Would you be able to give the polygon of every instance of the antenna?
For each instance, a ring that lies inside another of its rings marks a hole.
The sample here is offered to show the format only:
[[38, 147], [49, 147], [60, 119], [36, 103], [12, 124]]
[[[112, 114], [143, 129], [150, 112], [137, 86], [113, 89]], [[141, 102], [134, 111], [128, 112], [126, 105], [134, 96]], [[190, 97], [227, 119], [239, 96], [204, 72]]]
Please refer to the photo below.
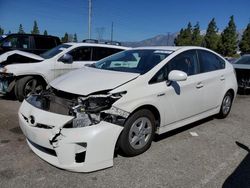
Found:
[[89, 7], [89, 11], [87, 12], [89, 12], [88, 19], [88, 38], [91, 39], [91, 26], [92, 22], [91, 24], [92, 18], [92, 0], [88, 0]]

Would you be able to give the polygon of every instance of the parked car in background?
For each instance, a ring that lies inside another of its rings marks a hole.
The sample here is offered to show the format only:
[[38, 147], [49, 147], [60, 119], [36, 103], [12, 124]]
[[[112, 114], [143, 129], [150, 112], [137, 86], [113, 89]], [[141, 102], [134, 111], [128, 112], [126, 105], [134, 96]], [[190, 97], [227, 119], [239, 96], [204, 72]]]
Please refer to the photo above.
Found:
[[73, 171], [84, 172], [94, 171], [112, 166], [113, 162], [114, 151], [117, 145], [126, 156], [134, 156], [145, 152], [150, 146], [155, 134], [161, 134], [212, 115], [217, 114], [219, 118], [224, 118], [228, 115], [237, 92], [237, 83], [233, 67], [228, 61], [213, 51], [199, 47], [142, 47], [124, 51], [104, 59], [78, 70], [67, 73], [51, 82], [49, 88], [43, 93], [36, 95], [30, 95], [22, 104], [18, 112], [20, 126], [27, 139], [28, 146], [44, 160], [57, 167]]
[[239, 89], [239, 92], [243, 93], [247, 91], [246, 90], [250, 89], [250, 54], [246, 54], [242, 56], [239, 59], [233, 63], [233, 66], [236, 72], [238, 85]]
[[0, 42], [0, 54], [7, 52], [7, 51], [18, 50], [29, 52], [36, 54], [40, 54], [52, 48], [53, 48], [61, 43], [59, 38], [55, 36], [50, 36], [30, 34], [10, 34], [5, 36], [1, 37]]
[[30, 53], [16, 50], [4, 53], [0, 57], [0, 93], [5, 94], [11, 93], [13, 91], [19, 101], [22, 101], [25, 97], [31, 93], [39, 93], [44, 90], [47, 84], [54, 79], [59, 76], [69, 71], [83, 67], [86, 63], [92, 63], [103, 58], [118, 52], [128, 49], [127, 47], [103, 44], [87, 43], [64, 43], [40, 55]]

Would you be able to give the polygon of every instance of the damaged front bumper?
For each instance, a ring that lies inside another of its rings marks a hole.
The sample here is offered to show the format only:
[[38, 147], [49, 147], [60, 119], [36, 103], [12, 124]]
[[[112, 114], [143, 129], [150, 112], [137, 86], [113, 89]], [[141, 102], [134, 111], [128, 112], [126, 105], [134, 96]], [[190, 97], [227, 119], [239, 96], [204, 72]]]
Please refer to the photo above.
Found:
[[76, 117], [68, 115], [63, 115], [39, 109], [33, 106], [26, 101], [24, 101], [21, 106], [18, 113], [20, 126], [27, 139], [27, 142], [30, 148], [40, 157], [49, 163], [57, 167], [68, 170], [79, 172], [90, 172], [113, 166], [113, 159], [115, 146], [118, 138], [124, 127], [104, 121], [101, 121], [97, 124], [85, 127], [73, 128], [63, 128]]
[[0, 71], [0, 94], [6, 94], [10, 92], [13, 88], [15, 83], [15, 80], [13, 74], [7, 73], [1, 73]]

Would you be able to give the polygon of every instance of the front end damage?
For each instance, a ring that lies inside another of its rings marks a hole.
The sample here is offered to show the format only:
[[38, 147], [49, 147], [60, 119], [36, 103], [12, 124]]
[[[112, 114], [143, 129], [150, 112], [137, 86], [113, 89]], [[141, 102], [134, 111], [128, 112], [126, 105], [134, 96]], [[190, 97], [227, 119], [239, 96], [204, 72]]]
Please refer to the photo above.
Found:
[[4, 94], [4, 95], [12, 91], [14, 87], [15, 83], [15, 79], [13, 74], [9, 73], [2, 72], [0, 67], [0, 94]]
[[32, 95], [25, 100], [22, 104], [19, 111], [19, 120], [20, 126], [27, 139], [28, 145], [36, 154], [46, 161], [55, 166], [72, 171], [83, 172], [89, 172], [113, 166], [113, 158], [115, 146], [118, 138], [123, 129], [123, 125], [129, 113], [115, 107], [113, 104], [123, 96], [125, 92], [112, 94], [108, 93], [97, 93], [86, 96], [78, 96], [51, 89], [39, 95]]

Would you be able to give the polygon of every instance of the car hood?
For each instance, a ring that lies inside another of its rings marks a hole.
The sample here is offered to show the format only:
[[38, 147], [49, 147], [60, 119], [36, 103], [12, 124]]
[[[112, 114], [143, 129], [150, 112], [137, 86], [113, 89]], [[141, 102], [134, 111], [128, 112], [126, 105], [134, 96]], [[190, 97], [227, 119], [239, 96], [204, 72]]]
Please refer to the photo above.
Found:
[[100, 69], [88, 67], [84, 67], [84, 68], [76, 70], [77, 71], [72, 71], [59, 77], [50, 83], [51, 86], [56, 89], [62, 91], [79, 95], [85, 96], [95, 92], [113, 89], [117, 87], [138, 77], [140, 75], [137, 73], [129, 73], [114, 71], [112, 71]]
[[[7, 61], [8, 57], [15, 56], [19, 56], [26, 57], [27, 59], [27, 61], [33, 61], [31, 60], [37, 61], [41, 61], [45, 59], [40, 56], [32, 53], [31, 53], [18, 50], [14, 50], [12, 51], [6, 52], [0, 55], [0, 64], [6, 61]], [[6, 62], [5, 65], [7, 65]]]
[[250, 69], [250, 65], [246, 64], [232, 64], [235, 69]]

